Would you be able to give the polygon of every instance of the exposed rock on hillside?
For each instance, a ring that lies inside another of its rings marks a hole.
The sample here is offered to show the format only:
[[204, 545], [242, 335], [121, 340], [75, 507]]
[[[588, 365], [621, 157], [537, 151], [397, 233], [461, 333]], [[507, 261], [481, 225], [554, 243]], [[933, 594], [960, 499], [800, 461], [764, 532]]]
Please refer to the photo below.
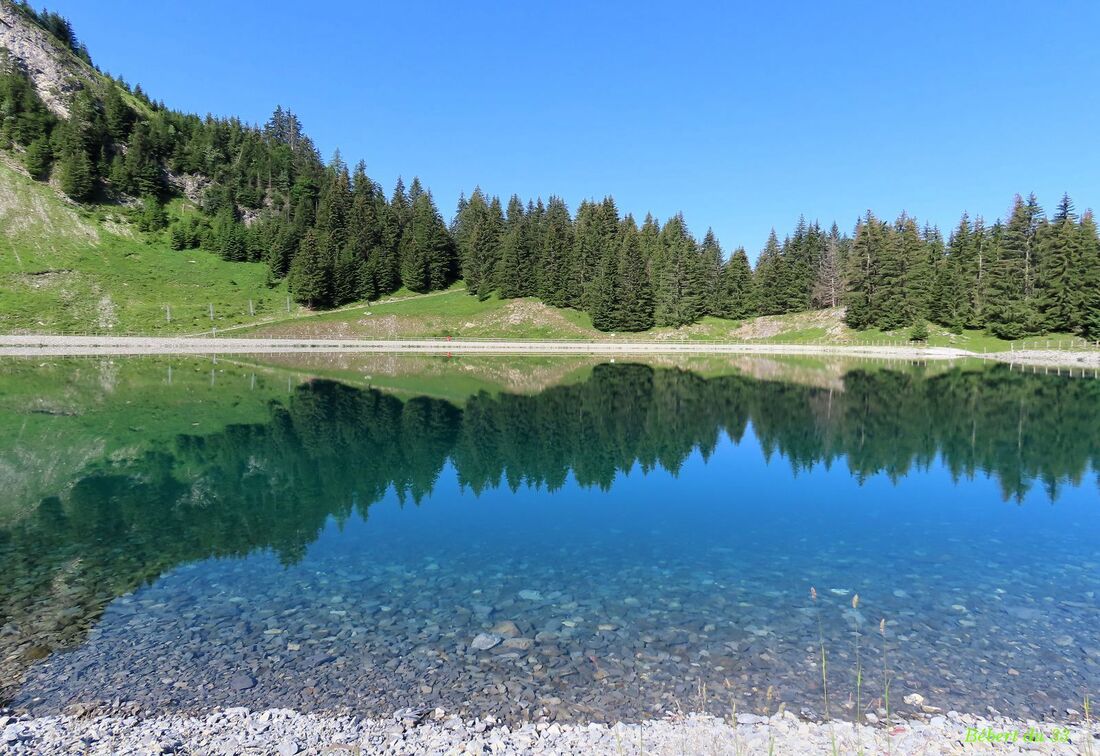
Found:
[[54, 114], [61, 118], [68, 118], [69, 112], [68, 107], [72, 94], [87, 85], [94, 83], [94, 75], [84, 63], [80, 61], [59, 41], [48, 32], [27, 19], [6, 0], [0, 0], [0, 48], [6, 50], [11, 60], [27, 72], [41, 99]]

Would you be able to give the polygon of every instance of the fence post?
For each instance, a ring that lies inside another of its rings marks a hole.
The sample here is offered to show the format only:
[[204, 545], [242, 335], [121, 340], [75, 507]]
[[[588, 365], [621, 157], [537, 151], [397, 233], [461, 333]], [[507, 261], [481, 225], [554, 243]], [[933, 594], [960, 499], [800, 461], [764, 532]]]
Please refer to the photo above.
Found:
[[209, 317], [212, 322], [214, 319], [214, 308], [212, 303], [210, 303], [209, 306]]

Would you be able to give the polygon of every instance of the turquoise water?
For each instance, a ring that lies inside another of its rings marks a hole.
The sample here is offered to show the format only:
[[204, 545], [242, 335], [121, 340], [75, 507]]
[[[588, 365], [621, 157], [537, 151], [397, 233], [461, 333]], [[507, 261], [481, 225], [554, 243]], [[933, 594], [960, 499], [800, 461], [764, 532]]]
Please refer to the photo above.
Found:
[[[919, 692], [926, 706], [1063, 721], [1100, 682], [1100, 380], [1017, 373], [1004, 368], [856, 368], [819, 381], [768, 380], [635, 365], [599, 365], [582, 379], [526, 395], [479, 393], [458, 402], [313, 380], [259, 402], [258, 420], [155, 438], [145, 405], [120, 419], [101, 396], [79, 415], [84, 432], [127, 441], [82, 461], [68, 478], [46, 480], [0, 531], [0, 638], [9, 659], [7, 699], [38, 715], [81, 703], [135, 704], [146, 710], [280, 706], [386, 715], [406, 705], [516, 718], [633, 719], [679, 710], [774, 712], [781, 705], [810, 718], [824, 715], [820, 646], [828, 657], [830, 714], [847, 717], [881, 707], [886, 674], [893, 711], [912, 711], [904, 696]], [[34, 408], [4, 405], [11, 428]], [[185, 398], [171, 413], [198, 412]]]

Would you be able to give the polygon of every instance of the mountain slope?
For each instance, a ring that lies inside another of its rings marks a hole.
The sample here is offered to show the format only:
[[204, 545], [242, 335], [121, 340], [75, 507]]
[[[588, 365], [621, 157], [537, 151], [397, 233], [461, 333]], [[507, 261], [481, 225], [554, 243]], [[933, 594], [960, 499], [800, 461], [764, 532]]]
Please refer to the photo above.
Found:
[[[227, 262], [213, 254], [199, 250], [174, 251], [165, 242], [149, 240], [132, 228], [118, 207], [104, 206], [85, 208], [64, 198], [51, 185], [35, 182], [9, 160], [0, 161], [0, 319], [0, 331], [43, 330], [58, 332], [110, 331], [119, 332], [190, 332], [247, 322], [286, 308], [285, 284], [269, 289], [267, 267], [261, 263]], [[214, 305], [214, 320], [210, 320], [210, 305]]]
[[[139, 207], [134, 200], [116, 193], [111, 202], [74, 203], [60, 191], [56, 167], [50, 181], [34, 181], [23, 166], [28, 148], [15, 140], [0, 152], [0, 331], [36, 331], [189, 332], [247, 322], [286, 308], [286, 285], [269, 286], [268, 267], [262, 263], [230, 262], [202, 249], [171, 250], [165, 233], [143, 234], [134, 223]], [[0, 0], [0, 61], [23, 73], [48, 111], [64, 123], [77, 93], [85, 91], [100, 100], [113, 88], [139, 117], [146, 109], [144, 103], [92, 67], [64, 43], [7, 0]], [[177, 197], [164, 208], [169, 219], [195, 217], [199, 214], [188, 200]]]

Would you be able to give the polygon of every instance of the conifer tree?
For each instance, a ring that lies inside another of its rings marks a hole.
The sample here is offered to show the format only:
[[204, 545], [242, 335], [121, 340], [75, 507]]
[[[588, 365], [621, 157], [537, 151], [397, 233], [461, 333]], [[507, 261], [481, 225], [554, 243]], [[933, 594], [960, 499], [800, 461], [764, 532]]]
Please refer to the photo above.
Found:
[[624, 331], [644, 331], [654, 326], [654, 306], [653, 293], [642, 245], [642, 239], [633, 217], [628, 215], [624, 220], [617, 235], [619, 249], [617, 279], [619, 295], [617, 329]]
[[699, 257], [700, 271], [703, 288], [704, 310], [705, 314], [720, 317], [726, 309], [723, 301], [722, 280], [723, 256], [721, 248], [713, 229], [708, 228], [700, 248]]
[[552, 196], [549, 201], [539, 240], [538, 294], [543, 301], [557, 307], [565, 307], [569, 305], [569, 276], [572, 265], [573, 233], [572, 221], [567, 207], [562, 199]]
[[614, 239], [619, 221], [617, 208], [609, 196], [600, 203], [583, 201], [578, 211], [574, 227], [574, 270], [570, 290], [570, 305], [591, 311], [591, 286], [608, 256], [617, 257]]
[[950, 238], [943, 258], [934, 270], [934, 281], [931, 296], [931, 316], [936, 322], [958, 332], [972, 320], [974, 292], [976, 283], [977, 247], [968, 216], [964, 213], [958, 225]]
[[120, 143], [128, 139], [135, 117], [134, 111], [124, 102], [117, 86], [108, 86], [103, 103], [106, 128], [108, 133], [113, 140]]
[[429, 193], [423, 192], [417, 196], [410, 220], [402, 235], [401, 279], [404, 285], [414, 292], [424, 292], [445, 288], [452, 282], [456, 269], [456, 256], [450, 235]]
[[705, 313], [705, 286], [703, 268], [697, 246], [687, 229], [682, 216], [678, 214], [669, 220], [661, 230], [659, 252], [654, 261], [654, 285], [655, 321], [658, 326], [680, 327], [694, 322]]
[[746, 252], [743, 247], [737, 247], [723, 267], [720, 282], [722, 308], [719, 316], [731, 319], [743, 319], [756, 315], [755, 289], [753, 279], [753, 271]]
[[825, 240], [821, 254], [816, 267], [811, 299], [811, 305], [820, 308], [834, 308], [839, 306], [843, 290], [843, 284], [841, 250], [841, 239], [838, 226], [834, 223], [828, 236]]
[[1017, 195], [1011, 215], [996, 245], [996, 258], [990, 265], [989, 298], [985, 309], [986, 318], [992, 333], [1000, 338], [1013, 339], [1036, 333], [1040, 331], [1040, 319], [1035, 299], [1035, 283], [1036, 241], [1041, 219], [1041, 210], [1032, 194], [1027, 201]]
[[43, 180], [48, 179], [52, 160], [52, 153], [48, 139], [43, 136], [34, 140], [28, 146], [24, 158], [23, 164], [29, 175], [36, 180]]
[[94, 176], [92, 164], [85, 152], [79, 149], [69, 148], [62, 153], [58, 162], [60, 186], [63, 192], [74, 200], [81, 201], [88, 199], [92, 194], [94, 186]]
[[846, 308], [846, 322], [851, 328], [859, 330], [870, 328], [876, 324], [879, 293], [877, 288], [880, 277], [880, 265], [884, 250], [888, 243], [885, 225], [869, 211], [857, 224], [847, 277]]
[[774, 227], [770, 233], [764, 249], [758, 258], [755, 273], [758, 295], [758, 306], [760, 314], [765, 315], [781, 314], [786, 311], [786, 286], [787, 282], [786, 265]]
[[497, 280], [501, 297], [508, 298], [530, 296], [535, 293], [535, 234], [532, 226], [537, 220], [525, 212], [523, 204], [514, 194], [509, 203], [497, 274]]
[[1079, 227], [1078, 256], [1076, 281], [1078, 293], [1075, 318], [1082, 336], [1089, 340], [1100, 341], [1100, 238], [1093, 213], [1090, 209], [1082, 215]]
[[326, 305], [328, 300], [328, 283], [330, 275], [315, 231], [310, 230], [302, 238], [299, 250], [292, 262], [288, 279], [288, 285], [296, 301], [310, 307]]
[[[933, 269], [932, 264], [935, 242], [931, 229], [924, 234], [919, 231], [915, 220], [904, 213], [896, 225], [896, 249], [902, 273], [897, 288], [901, 298], [900, 315], [896, 318], [891, 316], [892, 328], [907, 326], [926, 319], [930, 302]], [[890, 286], [889, 282], [884, 282], [883, 286]]]
[[599, 268], [594, 279], [589, 285], [588, 298], [588, 310], [595, 328], [602, 331], [613, 331], [620, 330], [621, 294], [618, 283], [618, 255], [608, 255], [600, 260]]
[[1075, 264], [1079, 258], [1078, 246], [1081, 236], [1077, 225], [1072, 203], [1068, 195], [1064, 196], [1050, 224], [1041, 227], [1037, 235], [1037, 245], [1040, 261], [1037, 283], [1037, 302], [1045, 331], [1069, 332], [1077, 326], [1077, 308], [1075, 304], [1078, 292], [1075, 282]]

